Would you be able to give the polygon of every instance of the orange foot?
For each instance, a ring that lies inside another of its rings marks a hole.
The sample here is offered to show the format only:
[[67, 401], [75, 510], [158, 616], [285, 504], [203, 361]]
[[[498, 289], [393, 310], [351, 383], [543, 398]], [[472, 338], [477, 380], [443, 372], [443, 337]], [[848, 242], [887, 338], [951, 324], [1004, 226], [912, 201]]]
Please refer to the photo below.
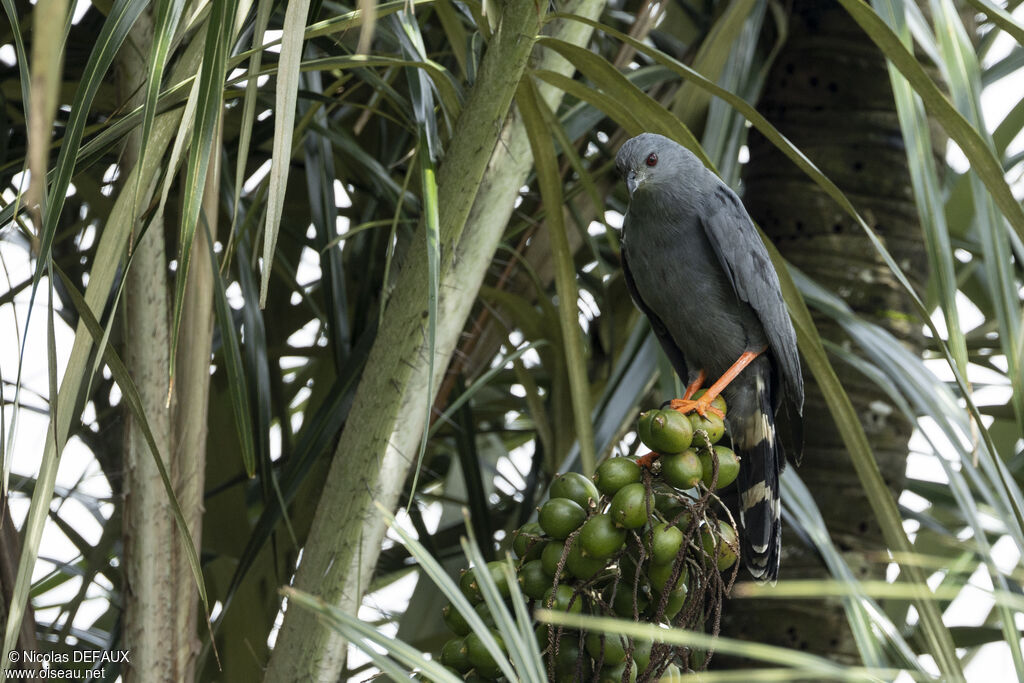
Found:
[[707, 393], [695, 400], [685, 399], [672, 399], [669, 403], [669, 407], [685, 415], [686, 414], [696, 411], [701, 417], [705, 417], [706, 413], [710, 412], [724, 419], [724, 413], [716, 407], [710, 404], [714, 397], [710, 400], [706, 400], [709, 394]]
[[642, 468], [650, 469], [661, 454], [652, 451], [638, 458], [637, 463]]
[[701, 387], [706, 375], [702, 368], [697, 377], [687, 388], [682, 399], [674, 399], [669, 402], [671, 408], [685, 414], [695, 411], [702, 417], [709, 411], [718, 416], [724, 418], [724, 413], [710, 404], [736, 377], [742, 370], [767, 349], [767, 345], [757, 351], [744, 351], [734, 364], [701, 396], [695, 400], [690, 400], [694, 393]]
[[709, 391], [695, 401], [690, 399], [702, 386], [707, 377], [705, 372], [702, 368], [693, 382], [688, 385], [682, 398], [669, 400], [669, 407], [685, 415], [695, 410], [703, 418], [708, 410], [724, 419], [724, 414], [717, 408], [711, 405], [711, 401], [717, 396], [717, 392], [713, 393]]

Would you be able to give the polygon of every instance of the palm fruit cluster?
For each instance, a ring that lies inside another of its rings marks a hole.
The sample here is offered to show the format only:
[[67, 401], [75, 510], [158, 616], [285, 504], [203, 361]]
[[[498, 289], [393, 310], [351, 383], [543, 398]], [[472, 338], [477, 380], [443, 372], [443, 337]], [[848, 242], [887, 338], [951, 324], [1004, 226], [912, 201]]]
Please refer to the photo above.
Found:
[[[735, 578], [738, 547], [736, 528], [728, 516], [720, 520], [716, 513], [725, 509], [713, 492], [730, 484], [738, 475], [739, 461], [734, 452], [719, 443], [725, 433], [724, 420], [709, 410], [704, 417], [668, 409], [643, 412], [636, 427], [641, 441], [658, 456], [638, 460], [628, 457], [612, 457], [599, 466], [593, 480], [575, 472], [559, 475], [552, 483], [549, 497], [538, 509], [537, 521], [525, 524], [512, 535], [519, 588], [535, 607], [598, 615], [611, 615], [632, 620], [695, 629], [716, 628], [724, 594]], [[673, 680], [682, 671], [705, 668], [711, 656], [659, 643], [641, 642], [630, 638], [539, 624], [535, 629], [550, 681], [578, 681], [619, 682]], [[444, 610], [444, 619], [456, 636], [443, 647], [441, 662], [471, 680], [499, 680], [499, 668], [460, 614], [450, 606]], [[489, 626], [489, 611], [475, 583], [475, 571], [488, 571], [504, 592], [508, 588], [499, 562], [463, 572], [459, 585]], [[720, 397], [712, 404], [725, 415], [726, 405]]]
[[[670, 486], [684, 490], [694, 488], [699, 480], [706, 489], [715, 490], [725, 488], [737, 478], [739, 471], [739, 459], [733, 450], [718, 443], [725, 434], [724, 416], [727, 409], [724, 399], [718, 395], [710, 405], [721, 412], [720, 416], [709, 410], [703, 417], [695, 412], [686, 416], [672, 409], [652, 410], [641, 414], [638, 423], [638, 434], [643, 444], [660, 455], [652, 469]], [[694, 395], [695, 399], [703, 395], [704, 389]]]

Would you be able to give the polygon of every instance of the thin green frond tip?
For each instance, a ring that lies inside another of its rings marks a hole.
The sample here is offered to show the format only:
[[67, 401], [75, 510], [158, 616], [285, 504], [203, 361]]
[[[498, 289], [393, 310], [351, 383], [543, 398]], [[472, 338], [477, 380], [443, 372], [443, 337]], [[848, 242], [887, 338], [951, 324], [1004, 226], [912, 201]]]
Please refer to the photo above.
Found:
[[[395, 639], [378, 631], [376, 627], [326, 602], [322, 599], [286, 585], [279, 590], [281, 595], [300, 607], [317, 613], [329, 627], [364, 652], [380, 669], [394, 680], [408, 680], [416, 668], [428, 676], [429, 680], [441, 683], [458, 683], [462, 681], [438, 662], [427, 658], [423, 653], [403, 641]], [[383, 648], [387, 654], [382, 654], [377, 648]]]
[[[546, 678], [541, 671], [538, 675], [530, 675], [530, 670], [540, 662], [540, 654], [536, 650], [536, 639], [529, 625], [531, 620], [527, 617], [522, 629], [517, 628], [517, 624], [504, 600], [490, 571], [476, 571], [476, 577], [485, 602], [490, 608], [495, 624], [507, 648], [507, 656], [497, 642], [491, 642], [486, 645], [500, 668], [510, 680], [517, 680], [523, 683], [546, 683]], [[459, 540], [464, 554], [476, 568], [484, 568], [488, 566], [472, 531], [468, 511], [464, 509], [463, 513], [469, 538], [464, 537]], [[504, 562], [503, 571], [511, 573], [512, 578], [508, 582], [508, 590], [523, 598], [507, 557]], [[531, 646], [535, 651], [530, 654]]]
[[101, 28], [80, 80], [80, 85], [75, 94], [64, 138], [61, 144], [45, 208], [39, 251], [40, 256], [33, 277], [32, 302], [45, 267], [45, 255], [50, 252], [67, 194], [89, 113], [96, 95], [115, 56], [137, 18], [146, 7], [146, 3], [129, 0], [116, 0]]
[[526, 352], [548, 345], [548, 340], [539, 340], [527, 344], [517, 349], [499, 360], [486, 372], [474, 381], [470, 386], [460, 393], [458, 397], [448, 405], [444, 411], [427, 431], [429, 436], [433, 436], [442, 424], [446, 424], [459, 409], [496, 376], [503, 371], [508, 364], [517, 362]]
[[227, 36], [233, 34], [232, 24], [237, 0], [225, 0], [215, 5], [208, 24], [199, 83], [195, 126], [192, 132], [184, 189], [178, 267], [175, 279], [175, 292], [172, 322], [168, 402], [173, 391], [179, 335], [185, 300], [185, 291], [195, 235], [198, 224], [207, 182], [207, 176], [219, 125], [222, 106], [222, 92], [228, 46]]
[[[148, 143], [152, 130], [156, 114], [161, 82], [170, 51], [171, 44], [184, 8], [184, 0], [161, 0], [157, 3], [154, 36], [148, 64], [146, 90], [143, 108], [142, 134], [140, 140], [138, 166], [143, 167], [148, 151]], [[133, 191], [132, 212], [133, 221], [138, 214], [138, 204], [142, 186], [141, 174], [136, 176]]]
[[[409, 534], [397, 521], [390, 511], [376, 499], [373, 504], [378, 510], [388, 526], [399, 537], [401, 542], [418, 564], [424, 576], [429, 579], [466, 619], [474, 631], [480, 634], [481, 638], [492, 655], [507, 665], [504, 657], [500, 654], [498, 645], [488, 628], [460, 589], [448, 574], [447, 570], [429, 553], [423, 545]], [[514, 672], [506, 666], [502, 669], [510, 677]], [[465, 518], [468, 514], [468, 510], [464, 507], [462, 511]]]
[[524, 81], [516, 95], [534, 159], [538, 182], [544, 204], [555, 209], [548, 212], [547, 223], [555, 265], [555, 285], [559, 299], [558, 316], [564, 347], [565, 360], [568, 373], [573, 416], [583, 473], [589, 476], [595, 471], [596, 460], [590, 398], [590, 389], [586, 368], [585, 351], [577, 317], [578, 289], [562, 211], [563, 197], [560, 174], [548, 130], [540, 109], [547, 106], [538, 95], [533, 81]]
[[221, 332], [222, 348], [227, 373], [230, 399], [236, 430], [239, 440], [244, 468], [248, 477], [253, 478], [256, 468], [256, 458], [248, 388], [243, 367], [238, 334], [233, 323], [230, 306], [227, 300], [225, 283], [218, 264], [218, 260], [213, 248], [213, 240], [205, 220], [204, 221], [214, 286], [214, 306], [216, 323]]
[[429, 151], [426, 130], [421, 127], [418, 156], [420, 161], [424, 219], [426, 233], [428, 274], [427, 301], [427, 319], [428, 357], [426, 415], [413, 479], [406, 509], [410, 509], [415, 499], [415, 494], [429, 436], [430, 419], [433, 405], [434, 391], [435, 356], [438, 306], [440, 259], [440, 226], [438, 192], [434, 163]]
[[282, 215], [292, 147], [302, 49], [306, 20], [311, 0], [294, 0], [288, 3], [284, 23], [277, 79], [272, 164], [270, 173], [264, 237], [259, 304], [261, 309], [265, 308], [271, 270]]
[[745, 657], [782, 666], [787, 670], [798, 669], [816, 672], [821, 680], [854, 681], [876, 681], [891, 680], [891, 671], [866, 672], [862, 669], [851, 669], [819, 656], [786, 648], [707, 634], [678, 628], [666, 629], [654, 624], [645, 624], [630, 620], [592, 616], [542, 608], [536, 611], [535, 616], [542, 623], [607, 633], [611, 633], [678, 646], [696, 648]]
[[1024, 45], [1024, 25], [1017, 22], [1011, 14], [1004, 9], [986, 0], [967, 0], [967, 3], [972, 6], [979, 12], [983, 14], [998, 27], [1007, 33], [1019, 44]]
[[[967, 347], [961, 327], [955, 298], [956, 278], [943, 199], [934, 159], [931, 153], [931, 142], [928, 133], [929, 127], [923, 104], [915, 95], [909, 83], [890, 62], [888, 68], [901, 130], [904, 138], [915, 201], [921, 218], [923, 236], [942, 310], [946, 318], [950, 350], [962, 373], [966, 375], [967, 359]], [[875, 8], [908, 47], [912, 45], [912, 38], [900, 6], [898, 11], [893, 0], [874, 0]], [[908, 314], [886, 309], [878, 314], [907, 324], [913, 320]]]
[[248, 158], [253, 127], [254, 123], [258, 80], [257, 75], [260, 70], [263, 52], [262, 43], [268, 25], [272, 2], [268, 0], [259, 0], [253, 32], [251, 56], [246, 78], [246, 85], [243, 100], [243, 111], [237, 147], [237, 153], [234, 190], [232, 200], [232, 232], [234, 232], [245, 176], [245, 171]]
[[[62, 77], [63, 55], [63, 28], [68, 8], [68, 0], [38, 0], [33, 12], [33, 31], [31, 71], [32, 82], [29, 105], [31, 113], [27, 120], [28, 128], [27, 166], [30, 172], [29, 184], [25, 197], [27, 206], [31, 212], [38, 206], [40, 212], [47, 213], [46, 189], [47, 164], [54, 120], [57, 112], [58, 99]], [[45, 252], [42, 259], [49, 258]]]

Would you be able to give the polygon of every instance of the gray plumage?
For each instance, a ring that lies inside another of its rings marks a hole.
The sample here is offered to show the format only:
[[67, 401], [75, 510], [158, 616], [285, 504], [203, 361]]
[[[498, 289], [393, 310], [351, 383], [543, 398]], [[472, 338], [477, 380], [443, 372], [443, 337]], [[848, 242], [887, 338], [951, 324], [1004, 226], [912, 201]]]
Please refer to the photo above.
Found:
[[745, 352], [768, 347], [721, 392], [728, 405], [726, 422], [741, 463], [738, 485], [741, 522], [741, 554], [748, 569], [759, 580], [774, 581], [778, 573], [781, 532], [778, 476], [784, 461], [782, 447], [775, 434], [775, 418], [784, 394], [795, 409], [794, 423], [802, 413], [803, 387], [795, 334], [769, 256], [749, 216], [736, 195], [692, 153], [663, 135], [643, 134], [625, 142], [616, 156], [616, 165], [626, 179], [631, 198], [623, 229], [622, 257], [625, 279], [635, 302], [649, 318], [656, 335], [680, 377], [689, 384], [703, 368], [707, 376], [704, 387], [710, 386]]

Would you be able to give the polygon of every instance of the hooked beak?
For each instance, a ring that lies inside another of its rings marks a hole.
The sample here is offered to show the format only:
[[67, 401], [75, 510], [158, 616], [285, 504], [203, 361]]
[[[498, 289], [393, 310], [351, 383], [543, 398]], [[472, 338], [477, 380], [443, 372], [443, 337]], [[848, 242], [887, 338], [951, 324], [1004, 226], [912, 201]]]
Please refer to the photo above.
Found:
[[628, 191], [631, 197], [637, 188], [646, 180], [646, 174], [642, 172], [638, 174], [636, 170], [629, 170], [626, 176], [626, 182]]

